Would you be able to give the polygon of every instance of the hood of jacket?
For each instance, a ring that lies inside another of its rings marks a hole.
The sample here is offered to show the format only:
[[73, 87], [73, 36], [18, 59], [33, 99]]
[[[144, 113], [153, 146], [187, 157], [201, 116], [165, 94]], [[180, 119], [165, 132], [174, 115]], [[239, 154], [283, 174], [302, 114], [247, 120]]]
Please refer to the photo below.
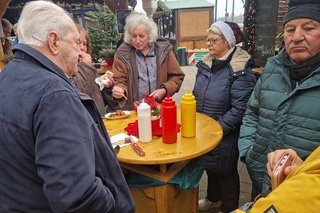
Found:
[[[221, 58], [218, 59], [221, 60], [226, 60], [230, 54], [234, 51], [233, 56], [231, 59], [230, 64], [233, 70], [233, 72], [238, 72], [242, 71], [246, 68], [249, 61], [251, 57], [246, 51], [237, 46], [236, 46], [232, 48]], [[211, 67], [212, 65], [212, 60], [216, 59], [209, 54], [211, 53], [209, 53], [203, 57], [202, 60], [208, 67]]]

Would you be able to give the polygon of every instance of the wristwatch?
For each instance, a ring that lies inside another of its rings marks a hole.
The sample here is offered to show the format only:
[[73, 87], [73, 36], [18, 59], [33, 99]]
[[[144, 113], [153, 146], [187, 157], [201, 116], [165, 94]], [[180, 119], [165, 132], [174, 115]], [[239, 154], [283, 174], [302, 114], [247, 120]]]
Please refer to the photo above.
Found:
[[165, 84], [161, 84], [160, 88], [163, 89], [165, 89], [166, 95], [167, 93], [167, 89]]

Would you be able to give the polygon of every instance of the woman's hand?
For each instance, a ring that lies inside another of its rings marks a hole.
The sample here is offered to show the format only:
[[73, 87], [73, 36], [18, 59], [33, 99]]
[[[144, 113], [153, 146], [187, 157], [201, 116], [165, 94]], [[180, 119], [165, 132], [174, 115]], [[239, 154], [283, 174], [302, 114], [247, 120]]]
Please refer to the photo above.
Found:
[[84, 52], [81, 52], [79, 55], [79, 62], [83, 62], [89, 65], [93, 64], [92, 63], [92, 57], [88, 54]]
[[109, 88], [113, 86], [114, 84], [113, 73], [109, 71], [108, 70], [105, 74], [100, 76], [99, 79], [103, 82], [104, 86], [104, 87]]
[[98, 84], [101, 91], [105, 88], [109, 88], [113, 86], [114, 84], [114, 80], [112, 76], [104, 75], [101, 76], [96, 78], [95, 80], [96, 84]]
[[122, 88], [118, 86], [114, 86], [112, 90], [112, 96], [115, 98], [119, 99], [125, 97], [126, 97], [125, 94], [125, 90]]
[[303, 162], [302, 160], [293, 149], [284, 149], [280, 150], [277, 150], [268, 154], [268, 157], [267, 168], [269, 176], [271, 177], [273, 172], [275, 168], [278, 164], [281, 158], [284, 154], [290, 154], [292, 159], [291, 164], [284, 169], [284, 173], [286, 176], [293, 170], [297, 167], [301, 165]]
[[13, 55], [12, 48], [13, 50], [13, 43], [11, 39], [9, 38], [3, 38], [3, 50], [6, 55], [11, 56]]
[[156, 101], [159, 102], [165, 97], [166, 93], [166, 89], [162, 88], [160, 89], [158, 89], [154, 91], [149, 95], [152, 96], [153, 96]]
[[108, 82], [105, 86], [107, 88], [109, 88], [113, 86], [115, 82], [112, 76], [108, 76], [110, 77], [107, 77], [109, 81]]

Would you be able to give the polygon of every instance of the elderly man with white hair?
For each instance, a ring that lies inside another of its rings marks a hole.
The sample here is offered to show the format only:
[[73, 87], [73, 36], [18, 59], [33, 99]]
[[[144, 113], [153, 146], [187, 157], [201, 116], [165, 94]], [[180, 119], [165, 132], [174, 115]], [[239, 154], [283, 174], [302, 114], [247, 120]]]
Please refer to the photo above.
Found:
[[73, 21], [65, 11], [53, 3], [42, 1], [32, 1], [25, 5], [18, 23], [18, 31], [20, 43], [16, 48], [14, 57], [0, 74], [0, 212], [28, 212], [33, 213], [42, 212], [70, 212], [105, 213], [110, 212], [115, 213], [134, 212], [134, 204], [127, 185], [100, 116], [92, 100], [76, 92], [69, 80], [77, 71], [78, 58], [80, 53], [79, 44], [79, 33]]

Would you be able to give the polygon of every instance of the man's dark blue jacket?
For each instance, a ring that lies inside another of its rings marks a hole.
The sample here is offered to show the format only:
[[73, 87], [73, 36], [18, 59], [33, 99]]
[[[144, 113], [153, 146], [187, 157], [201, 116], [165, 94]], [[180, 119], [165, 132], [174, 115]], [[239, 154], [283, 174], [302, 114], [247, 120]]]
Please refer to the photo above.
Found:
[[134, 205], [128, 188], [118, 162], [111, 146], [108, 135], [92, 100], [88, 99], [81, 99], [62, 70], [40, 52], [26, 45], [20, 44], [15, 51], [15, 57], [0, 74], [0, 212], [28, 212], [32, 213], [61, 212], [70, 212], [103, 213], [110, 212], [115, 213], [134, 212]]

